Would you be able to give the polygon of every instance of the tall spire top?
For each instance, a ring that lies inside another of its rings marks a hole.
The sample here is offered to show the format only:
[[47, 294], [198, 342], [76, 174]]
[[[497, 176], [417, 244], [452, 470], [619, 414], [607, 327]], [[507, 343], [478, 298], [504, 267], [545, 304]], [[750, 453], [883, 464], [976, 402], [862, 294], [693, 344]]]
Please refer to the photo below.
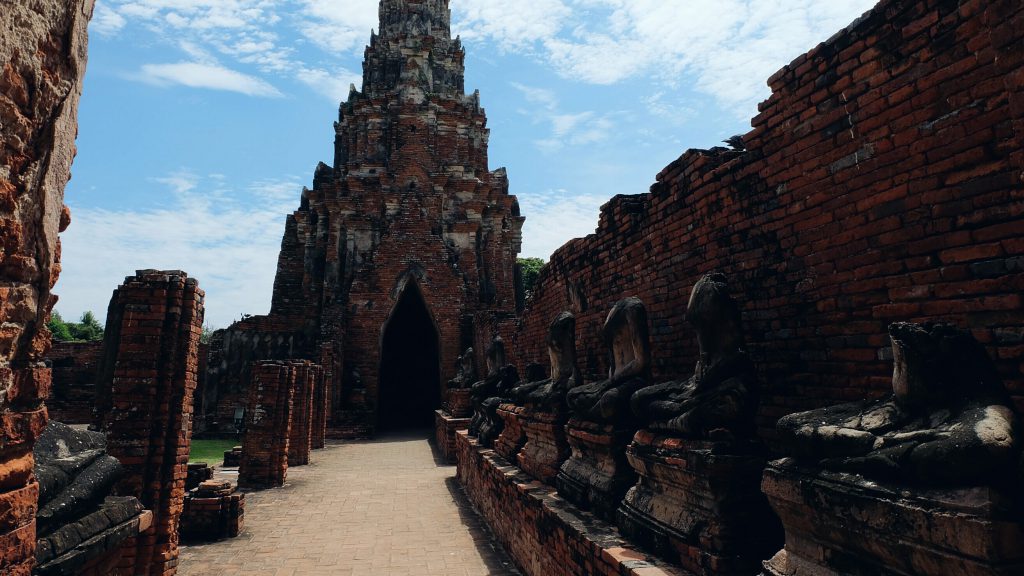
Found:
[[451, 16], [448, 0], [381, 0], [379, 9], [380, 35], [371, 35], [371, 43], [367, 48], [364, 63], [363, 93], [372, 98], [397, 95], [406, 100], [420, 100], [435, 95], [451, 96], [462, 95], [464, 88], [464, 52], [459, 39], [452, 41], [450, 28]]

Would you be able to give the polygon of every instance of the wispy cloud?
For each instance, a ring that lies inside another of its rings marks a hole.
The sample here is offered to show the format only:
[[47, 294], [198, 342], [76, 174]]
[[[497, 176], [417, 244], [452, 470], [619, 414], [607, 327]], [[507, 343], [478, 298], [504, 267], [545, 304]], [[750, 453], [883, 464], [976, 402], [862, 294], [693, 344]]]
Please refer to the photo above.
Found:
[[283, 97], [282, 93], [272, 85], [261, 79], [217, 65], [192, 62], [183, 62], [172, 64], [147, 64], [142, 66], [139, 79], [145, 82], [160, 86], [176, 84], [189, 87], [236, 92], [250, 96], [265, 97]]
[[[298, 178], [257, 182], [235, 189], [227, 186], [223, 178], [216, 175], [200, 176], [188, 171], [179, 171], [153, 180], [154, 184], [166, 187], [170, 194], [167, 204], [149, 209], [108, 209], [72, 207], [73, 224], [62, 236], [63, 270], [56, 292], [64, 295], [56, 307], [67, 318], [78, 318], [83, 311], [92, 310], [102, 316], [113, 289], [138, 268], [181, 269], [198, 279], [207, 293], [206, 320], [212, 326], [225, 327], [244, 313], [264, 313], [268, 310], [285, 215], [296, 209], [302, 185]], [[62, 290], [61, 286], [73, 286], [73, 290]]]
[[547, 137], [534, 141], [535, 145], [543, 152], [555, 152], [567, 146], [578, 146], [592, 144], [608, 139], [614, 128], [613, 113], [599, 114], [593, 111], [587, 111], [571, 113], [562, 111], [558, 97], [553, 91], [512, 81], [510, 85], [521, 93], [526, 101], [537, 106], [529, 109], [521, 108], [520, 113], [531, 118], [534, 123], [544, 123], [549, 125], [550, 133]]
[[524, 242], [522, 254], [525, 257], [539, 257], [547, 260], [553, 252], [570, 239], [590, 235], [596, 229], [601, 205], [608, 201], [608, 197], [594, 194], [574, 194], [564, 189], [535, 192], [519, 192], [518, 196], [523, 212], [527, 217], [523, 233]]

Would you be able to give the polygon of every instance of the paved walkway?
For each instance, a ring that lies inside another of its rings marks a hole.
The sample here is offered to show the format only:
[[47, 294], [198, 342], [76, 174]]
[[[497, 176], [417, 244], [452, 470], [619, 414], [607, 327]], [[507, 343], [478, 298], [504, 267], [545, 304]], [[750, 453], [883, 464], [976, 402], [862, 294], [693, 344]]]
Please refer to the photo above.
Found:
[[294, 576], [321, 575], [339, 576], [422, 575], [476, 576], [517, 574], [504, 552], [492, 543], [480, 518], [473, 511], [454, 476], [456, 468], [436, 461], [429, 443], [422, 436], [403, 436], [364, 442], [329, 442], [326, 449], [313, 452], [311, 465], [289, 469], [286, 487], [247, 494], [244, 532], [237, 538], [212, 544], [182, 547], [178, 573], [187, 576]]

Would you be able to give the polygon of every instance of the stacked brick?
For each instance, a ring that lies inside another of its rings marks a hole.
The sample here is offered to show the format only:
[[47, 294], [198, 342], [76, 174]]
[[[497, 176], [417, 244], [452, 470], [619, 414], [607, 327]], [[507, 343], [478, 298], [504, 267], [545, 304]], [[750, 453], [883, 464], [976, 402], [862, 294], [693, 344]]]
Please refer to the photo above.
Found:
[[318, 366], [318, 371], [316, 375], [312, 411], [311, 446], [313, 450], [323, 449], [326, 444], [326, 435], [327, 425], [329, 421], [331, 404], [330, 399], [329, 378], [324, 373], [322, 366]]
[[517, 455], [526, 443], [526, 438], [524, 426], [524, 413], [526, 409], [513, 403], [507, 403], [499, 406], [497, 412], [504, 425], [500, 434], [494, 444], [494, 450], [505, 459], [513, 463], [517, 461]]
[[283, 486], [287, 475], [295, 386], [296, 370], [290, 364], [274, 361], [254, 362], [251, 373], [253, 378], [249, 384], [249, 399], [245, 420], [246, 428], [238, 479], [239, 487], [272, 487]]
[[125, 545], [121, 568], [139, 574], [173, 574], [176, 570], [178, 550], [178, 521], [182, 512], [191, 436], [191, 418], [199, 365], [198, 350], [204, 314], [204, 295], [196, 281], [180, 271], [141, 270], [127, 279], [114, 293], [108, 308], [104, 351], [97, 383], [97, 397], [109, 399], [97, 412], [97, 425], [107, 434], [109, 454], [119, 459], [126, 470], [125, 477], [116, 485], [115, 494], [137, 497], [154, 515], [153, 528]]
[[95, 386], [96, 374], [103, 348], [102, 342], [55, 342], [45, 358], [52, 369], [52, 388], [46, 401], [49, 418], [66, 424], [88, 424], [92, 422], [95, 399]]
[[92, 13], [92, 0], [65, 0], [42, 3], [6, 2], [0, 13], [0, 62], [3, 68], [0, 84], [0, 206], [0, 318], [0, 511], [0, 573], [18, 576], [30, 574], [34, 562], [36, 537], [35, 520], [39, 487], [33, 476], [33, 445], [46, 424], [47, 414], [42, 402], [49, 392], [51, 372], [42, 363], [51, 341], [45, 321], [57, 298], [51, 291], [60, 273], [60, 248], [58, 233], [70, 224], [70, 214], [63, 204], [64, 188], [69, 179], [77, 127], [77, 111], [86, 61], [87, 25]]
[[230, 483], [210, 480], [202, 483], [185, 497], [184, 510], [181, 520], [181, 537], [187, 540], [202, 541], [212, 541], [239, 536], [244, 524], [245, 494], [237, 493]]
[[769, 80], [773, 91], [744, 137], [746, 151], [690, 150], [660, 173], [649, 194], [614, 197], [603, 207], [597, 234], [569, 242], [555, 253], [541, 275], [514, 341], [519, 366], [544, 360], [547, 323], [564, 308], [576, 313], [581, 372], [592, 382], [608, 370], [599, 334], [605, 311], [623, 296], [640, 296], [650, 311], [654, 379], [666, 380], [693, 372], [698, 346], [682, 315], [691, 286], [702, 274], [717, 269], [735, 280], [751, 298], [742, 304], [748, 344], [766, 385], [759, 420], [762, 435], [772, 439], [777, 418], [793, 412], [881, 394], [889, 390], [892, 367], [886, 328], [893, 321], [949, 320], [971, 330], [988, 348], [1020, 409], [1024, 409], [1024, 205], [1021, 201], [1024, 129], [1022, 4], [1016, 1], [904, 2], [885, 0], [848, 28], [785, 67]]
[[294, 372], [294, 392], [288, 453], [288, 466], [300, 466], [309, 464], [313, 444], [314, 428], [314, 402], [319, 383], [322, 379], [322, 372], [318, 366], [307, 361], [291, 362], [291, 367]]

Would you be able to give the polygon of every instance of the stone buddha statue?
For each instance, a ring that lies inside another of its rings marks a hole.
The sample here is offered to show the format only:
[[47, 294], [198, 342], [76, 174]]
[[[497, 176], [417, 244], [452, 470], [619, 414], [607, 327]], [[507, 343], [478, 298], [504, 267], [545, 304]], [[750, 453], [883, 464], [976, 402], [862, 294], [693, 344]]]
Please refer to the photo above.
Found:
[[486, 359], [487, 375], [481, 380], [473, 384], [471, 388], [471, 397], [474, 408], [474, 414], [469, 430], [471, 435], [479, 436], [484, 427], [493, 428], [495, 424], [495, 420], [500, 423], [496, 413], [497, 408], [508, 395], [512, 387], [518, 380], [515, 367], [507, 365], [503, 339], [499, 336], [494, 338], [487, 351]]
[[753, 365], [744, 349], [739, 307], [729, 295], [725, 275], [715, 273], [704, 276], [696, 283], [691, 293], [685, 318], [696, 330], [700, 354], [694, 375], [690, 379], [657, 384], [637, 391], [631, 398], [631, 407], [635, 416], [650, 429], [670, 432], [693, 438], [707, 438], [711, 436], [750, 436], [754, 430], [758, 397], [757, 380]]
[[606, 380], [574, 387], [567, 393], [567, 405], [576, 418], [599, 423], [614, 423], [622, 419], [631, 417], [629, 401], [633, 393], [648, 383], [651, 363], [646, 309], [639, 298], [627, 298], [617, 303], [610, 312], [603, 327], [603, 336], [610, 353], [610, 365], [609, 376]]
[[879, 400], [855, 402], [786, 416], [777, 423], [780, 436], [796, 458], [817, 460], [826, 469], [855, 473], [876, 479], [937, 486], [966, 486], [989, 485], [1013, 479], [1020, 452], [1019, 420], [984, 348], [968, 333], [946, 324], [926, 325], [895, 323], [889, 328], [894, 358], [893, 395]]
[[447, 388], [454, 389], [467, 388], [477, 381], [474, 357], [474, 349], [471, 347], [465, 351], [463, 355], [459, 356], [456, 362], [456, 376], [447, 382]]
[[576, 366], [575, 339], [575, 316], [569, 312], [563, 312], [554, 319], [549, 328], [548, 348], [550, 371], [547, 379], [542, 379], [519, 385], [512, 390], [512, 396], [518, 405], [531, 405], [545, 412], [557, 412], [564, 409], [566, 393], [579, 382]]

